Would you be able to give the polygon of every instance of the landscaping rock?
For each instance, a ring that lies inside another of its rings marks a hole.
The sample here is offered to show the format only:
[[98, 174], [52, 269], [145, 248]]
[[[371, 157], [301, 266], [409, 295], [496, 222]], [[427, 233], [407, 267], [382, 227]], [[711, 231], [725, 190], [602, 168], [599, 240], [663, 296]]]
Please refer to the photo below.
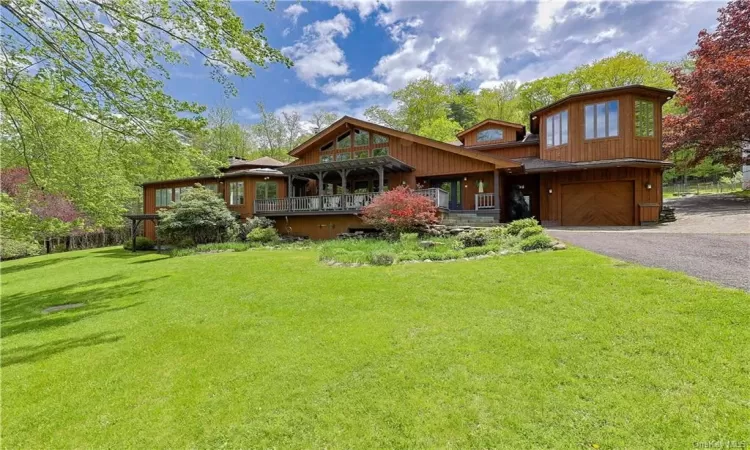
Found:
[[556, 251], [561, 250], [563, 250], [567, 248], [567, 246], [563, 243], [559, 241], [555, 241], [557, 242], [554, 242], [551, 248]]
[[439, 245], [443, 245], [442, 243], [433, 241], [426, 240], [424, 241], [420, 241], [419, 244], [422, 248], [426, 248], [425, 249], [434, 247]]

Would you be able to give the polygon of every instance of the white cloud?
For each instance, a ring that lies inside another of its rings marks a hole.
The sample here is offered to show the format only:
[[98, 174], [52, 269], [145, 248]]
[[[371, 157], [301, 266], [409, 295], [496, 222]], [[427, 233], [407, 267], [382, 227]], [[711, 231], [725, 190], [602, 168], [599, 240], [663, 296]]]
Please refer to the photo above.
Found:
[[342, 98], [346, 100], [359, 99], [387, 93], [388, 89], [386, 85], [366, 78], [355, 80], [347, 79], [339, 81], [330, 81], [320, 89], [325, 93]]
[[382, 8], [388, 8], [390, 4], [390, 0], [330, 0], [329, 3], [334, 6], [342, 10], [352, 10], [357, 11], [361, 19], [364, 20], [372, 13]]
[[567, 2], [564, 0], [543, 0], [536, 4], [536, 16], [534, 20], [534, 28], [541, 30], [548, 30], [556, 23], [554, 22], [561, 20], [559, 13], [563, 10]]
[[343, 13], [339, 13], [333, 19], [322, 21], [317, 21], [304, 27], [302, 36], [292, 47], [283, 47], [282, 52], [294, 61], [294, 68], [299, 78], [310, 84], [314, 84], [315, 80], [320, 77], [339, 76], [346, 75], [349, 71], [343, 51], [333, 39], [337, 37], [346, 37], [351, 31], [352, 23]]
[[284, 15], [290, 19], [294, 25], [298, 20], [301, 15], [309, 11], [299, 3], [294, 3], [283, 11]]
[[254, 121], [260, 118], [260, 114], [256, 111], [248, 107], [243, 107], [236, 111], [236, 114], [238, 117], [247, 121]]

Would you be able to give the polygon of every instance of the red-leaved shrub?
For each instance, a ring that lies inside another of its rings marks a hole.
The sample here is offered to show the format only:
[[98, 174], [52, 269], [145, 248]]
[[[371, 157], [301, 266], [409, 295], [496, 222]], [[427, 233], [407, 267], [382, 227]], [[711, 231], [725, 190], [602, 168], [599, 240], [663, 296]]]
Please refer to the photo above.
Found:
[[365, 223], [380, 229], [390, 234], [398, 234], [403, 232], [418, 231], [428, 225], [438, 222], [436, 205], [430, 198], [416, 193], [407, 187], [400, 186], [375, 197], [374, 201], [363, 209], [362, 218]]

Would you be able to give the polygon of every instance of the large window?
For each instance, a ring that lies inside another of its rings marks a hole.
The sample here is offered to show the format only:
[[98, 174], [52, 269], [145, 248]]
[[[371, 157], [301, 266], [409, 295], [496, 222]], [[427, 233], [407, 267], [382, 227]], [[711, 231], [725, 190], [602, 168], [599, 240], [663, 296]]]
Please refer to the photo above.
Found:
[[324, 144], [325, 145], [321, 146], [320, 151], [323, 152], [329, 151], [333, 149], [333, 142], [328, 142], [330, 143]]
[[351, 132], [347, 132], [337, 138], [336, 144], [336, 148], [339, 149], [347, 149], [351, 147]]
[[618, 136], [619, 132], [619, 105], [618, 101], [610, 101], [585, 106], [585, 138], [590, 139], [612, 137]]
[[387, 143], [388, 141], [388, 137], [376, 134], [373, 134], [373, 143], [376, 144], [380, 144]]
[[230, 195], [230, 205], [244, 205], [244, 181], [238, 181], [229, 183]]
[[384, 147], [382, 148], [376, 148], [372, 150], [372, 153], [373, 157], [380, 156], [384, 156], [388, 154], [388, 148]]
[[480, 131], [477, 135], [477, 142], [497, 141], [503, 139], [504, 134], [502, 129], [492, 128], [491, 129], [487, 129]]
[[355, 132], [355, 141], [354, 145], [357, 146], [365, 146], [369, 145], [369, 132], [358, 129], [355, 129], [354, 134]]
[[180, 201], [182, 195], [189, 189], [191, 189], [191, 187], [182, 187], [178, 188], [174, 188], [174, 200], [175, 202]]
[[278, 194], [278, 189], [277, 182], [273, 181], [265, 181], [261, 182], [256, 182], [256, 199], [259, 200], [272, 199], [276, 199]]
[[655, 121], [654, 114], [654, 103], [650, 101], [640, 100], [636, 100], [635, 105], [635, 128], [636, 136], [643, 137], [654, 137], [654, 125]]
[[546, 119], [546, 145], [548, 148], [568, 144], [568, 111], [566, 110], [553, 115], [548, 116]]
[[337, 154], [335, 160], [338, 161], [345, 161], [351, 159], [351, 152], [343, 152]]
[[203, 186], [206, 189], [218, 194], [218, 185], [214, 183], [210, 183], [212, 184], [207, 184]]
[[156, 189], [156, 199], [155, 206], [160, 207], [164, 207], [169, 206], [172, 202], [172, 188], [165, 188], [163, 189]]

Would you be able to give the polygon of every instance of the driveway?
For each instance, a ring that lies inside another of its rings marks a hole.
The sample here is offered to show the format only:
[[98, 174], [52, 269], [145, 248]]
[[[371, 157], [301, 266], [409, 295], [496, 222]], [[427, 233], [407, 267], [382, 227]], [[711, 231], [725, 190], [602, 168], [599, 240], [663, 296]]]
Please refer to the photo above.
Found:
[[727, 195], [711, 195], [667, 200], [664, 204], [674, 207], [677, 220], [671, 223], [645, 227], [555, 227], [548, 230], [551, 235], [565, 242], [599, 253], [619, 259], [653, 267], [658, 267], [683, 272], [699, 278], [750, 292], [750, 199], [742, 199]]

